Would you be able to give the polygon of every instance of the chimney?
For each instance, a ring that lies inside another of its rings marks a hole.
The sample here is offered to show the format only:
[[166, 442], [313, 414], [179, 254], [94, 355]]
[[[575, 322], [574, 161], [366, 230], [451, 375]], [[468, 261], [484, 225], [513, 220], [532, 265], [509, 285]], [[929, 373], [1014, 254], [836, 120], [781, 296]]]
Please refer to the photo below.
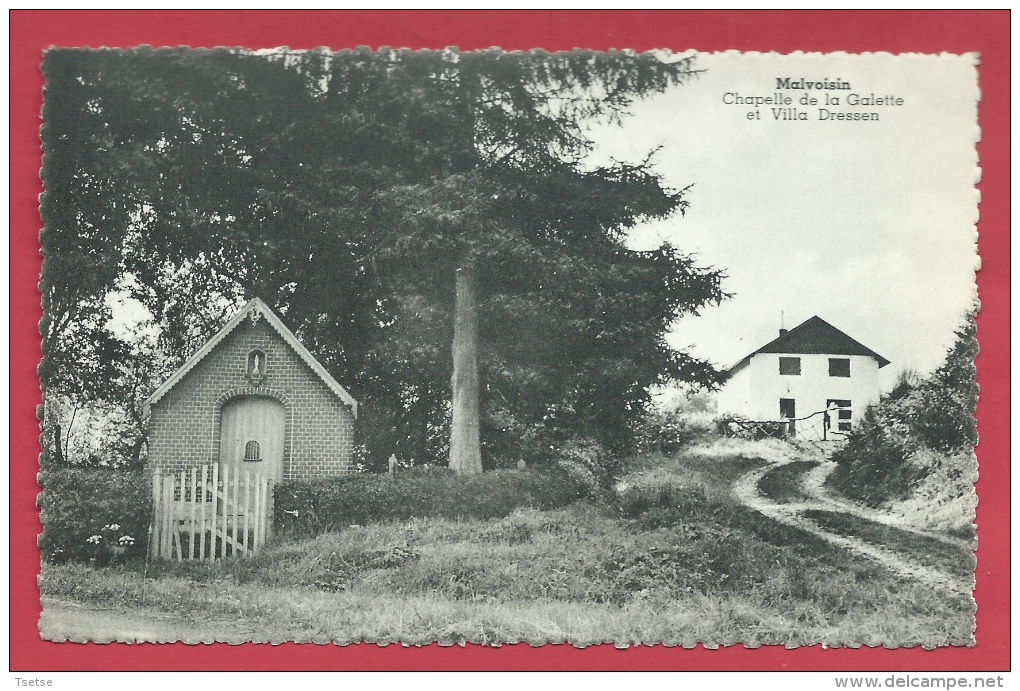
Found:
[[783, 328], [779, 328], [779, 336], [782, 337], [788, 334], [788, 329]]
[[779, 330], [779, 336], [782, 337], [787, 335], [788, 331], [785, 327], [785, 311], [781, 310], [781, 326]]

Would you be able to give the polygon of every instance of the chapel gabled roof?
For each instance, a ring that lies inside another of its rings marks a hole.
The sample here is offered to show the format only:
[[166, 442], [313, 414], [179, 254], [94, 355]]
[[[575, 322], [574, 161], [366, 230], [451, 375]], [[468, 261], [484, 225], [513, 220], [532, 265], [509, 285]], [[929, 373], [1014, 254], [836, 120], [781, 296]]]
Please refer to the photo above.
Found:
[[891, 362], [817, 316], [814, 316], [743, 358], [728, 371], [732, 374], [746, 366], [754, 355], [761, 353], [855, 355], [873, 357], [878, 363], [880, 369]]
[[357, 402], [329, 373], [301, 343], [297, 338], [265, 303], [260, 298], [253, 298], [189, 359], [180, 367], [159, 387], [150, 396], [145, 402], [145, 409], [156, 403], [225, 339], [246, 318], [256, 314], [267, 322], [326, 385], [337, 396], [350, 408], [355, 418], [357, 418]]

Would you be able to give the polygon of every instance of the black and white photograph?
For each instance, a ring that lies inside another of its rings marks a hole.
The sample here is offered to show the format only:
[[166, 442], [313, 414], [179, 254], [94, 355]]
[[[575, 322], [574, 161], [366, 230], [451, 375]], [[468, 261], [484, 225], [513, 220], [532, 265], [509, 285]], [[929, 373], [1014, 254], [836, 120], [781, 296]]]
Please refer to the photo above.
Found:
[[51, 48], [42, 57], [42, 272], [40, 638], [58, 642], [513, 644], [943, 648], [975, 645], [976, 377], [979, 56], [971, 55], [542, 50], [530, 50]]

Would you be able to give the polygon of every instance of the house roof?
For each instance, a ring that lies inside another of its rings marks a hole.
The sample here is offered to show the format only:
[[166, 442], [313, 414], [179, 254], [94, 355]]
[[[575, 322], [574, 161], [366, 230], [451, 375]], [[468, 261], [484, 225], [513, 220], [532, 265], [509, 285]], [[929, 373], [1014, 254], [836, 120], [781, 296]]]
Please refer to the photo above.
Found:
[[334, 394], [350, 407], [356, 419], [357, 416], [357, 402], [328, 372], [300, 342], [269, 307], [260, 298], [253, 298], [189, 359], [179, 368], [159, 387], [155, 390], [145, 402], [146, 409], [157, 402], [178, 383], [228, 336], [246, 318], [255, 315], [265, 318], [266, 322], [273, 328], [294, 351], [318, 376]]
[[870, 356], [876, 360], [880, 369], [891, 362], [816, 315], [809, 319], [753, 352], [743, 358], [729, 370], [730, 375], [746, 366], [754, 355], [761, 353], [821, 354]]

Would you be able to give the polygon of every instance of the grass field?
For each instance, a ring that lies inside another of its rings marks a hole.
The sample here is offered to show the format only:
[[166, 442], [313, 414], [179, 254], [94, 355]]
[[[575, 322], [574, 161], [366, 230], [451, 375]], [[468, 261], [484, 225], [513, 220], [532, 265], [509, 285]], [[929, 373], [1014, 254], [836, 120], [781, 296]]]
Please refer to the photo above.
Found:
[[350, 528], [310, 539], [280, 542], [253, 558], [218, 562], [125, 566], [96, 569], [81, 565], [46, 565], [40, 585], [46, 598], [178, 615], [191, 625], [228, 620], [241, 621], [253, 640], [442, 642], [449, 643], [569, 642], [580, 646], [604, 642], [726, 645], [730, 644], [943, 646], [971, 644], [975, 613], [970, 598], [952, 598], [892, 575], [867, 560], [799, 530], [778, 524], [734, 501], [729, 491], [734, 479], [764, 463], [752, 454], [686, 453], [673, 458], [648, 457], [637, 460], [619, 484], [616, 502], [580, 503], [554, 511], [520, 510], [506, 518], [487, 520], [416, 519]]

